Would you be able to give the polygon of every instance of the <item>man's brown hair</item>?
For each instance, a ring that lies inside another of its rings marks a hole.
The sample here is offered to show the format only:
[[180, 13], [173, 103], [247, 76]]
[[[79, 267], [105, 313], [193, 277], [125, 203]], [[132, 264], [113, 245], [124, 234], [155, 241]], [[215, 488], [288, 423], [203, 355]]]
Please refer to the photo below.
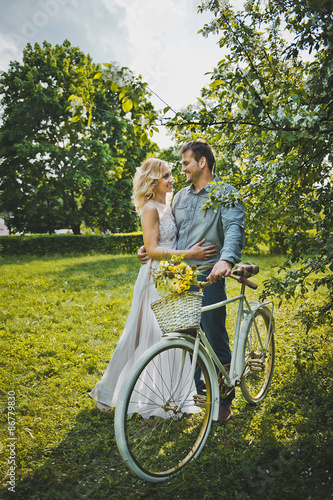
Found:
[[198, 162], [202, 157], [206, 157], [208, 167], [211, 172], [216, 165], [216, 159], [213, 151], [211, 147], [207, 142], [202, 139], [198, 139], [195, 141], [191, 141], [186, 144], [180, 149], [179, 153], [182, 154], [188, 150], [192, 150], [195, 161]]

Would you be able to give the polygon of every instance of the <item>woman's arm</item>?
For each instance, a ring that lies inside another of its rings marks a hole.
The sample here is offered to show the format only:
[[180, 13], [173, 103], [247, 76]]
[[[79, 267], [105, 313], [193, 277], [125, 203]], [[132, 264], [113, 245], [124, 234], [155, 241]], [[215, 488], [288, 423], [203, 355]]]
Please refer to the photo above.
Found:
[[142, 216], [142, 225], [144, 245], [149, 258], [157, 260], [173, 255], [185, 255], [185, 258], [208, 260], [217, 253], [215, 245], [211, 245], [204, 247], [200, 246], [204, 243], [205, 239], [203, 239], [194, 245], [189, 249], [179, 250], [163, 247], [158, 245], [159, 233], [159, 217], [157, 208], [153, 206], [146, 206]]

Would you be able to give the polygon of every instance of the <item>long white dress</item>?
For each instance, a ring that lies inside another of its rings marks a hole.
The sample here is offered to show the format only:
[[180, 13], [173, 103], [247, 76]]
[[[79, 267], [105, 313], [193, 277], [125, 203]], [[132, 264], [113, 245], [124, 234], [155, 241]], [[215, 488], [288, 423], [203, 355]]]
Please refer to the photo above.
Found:
[[[152, 281], [152, 270], [159, 262], [149, 260], [146, 264], [141, 266], [135, 285], [130, 313], [124, 329], [108, 366], [102, 378], [90, 392], [90, 396], [101, 403], [112, 407], [116, 406], [118, 395], [122, 385], [135, 361], [150, 347], [161, 339], [162, 334], [150, 305], [153, 301], [157, 301], [160, 297]], [[177, 230], [176, 224], [169, 205], [165, 205], [154, 201], [148, 201], [145, 207], [152, 203], [157, 209], [159, 216], [159, 245], [168, 248], [175, 248], [176, 244]], [[151, 413], [142, 407], [133, 408], [133, 413], [138, 412], [146, 418], [157, 412]], [[150, 374], [158, 385], [158, 374]], [[192, 408], [192, 412], [197, 412], [198, 408]]]

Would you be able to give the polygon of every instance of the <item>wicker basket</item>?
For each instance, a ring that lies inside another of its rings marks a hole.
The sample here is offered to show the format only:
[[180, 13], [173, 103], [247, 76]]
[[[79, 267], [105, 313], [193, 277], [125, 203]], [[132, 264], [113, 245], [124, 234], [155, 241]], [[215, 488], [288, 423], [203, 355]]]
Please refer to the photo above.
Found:
[[173, 332], [173, 331], [194, 333], [200, 325], [201, 309], [203, 293], [189, 292], [186, 294], [164, 298], [152, 303], [151, 307], [156, 317], [158, 323], [163, 333]]

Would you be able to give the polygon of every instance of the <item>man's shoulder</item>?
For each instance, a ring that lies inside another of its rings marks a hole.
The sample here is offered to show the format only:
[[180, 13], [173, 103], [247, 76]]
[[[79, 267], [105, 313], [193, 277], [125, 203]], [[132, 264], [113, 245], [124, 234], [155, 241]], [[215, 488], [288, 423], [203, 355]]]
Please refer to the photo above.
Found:
[[219, 187], [222, 192], [226, 192], [237, 191], [237, 189], [233, 186], [221, 180], [216, 176], [214, 180], [215, 184]]

